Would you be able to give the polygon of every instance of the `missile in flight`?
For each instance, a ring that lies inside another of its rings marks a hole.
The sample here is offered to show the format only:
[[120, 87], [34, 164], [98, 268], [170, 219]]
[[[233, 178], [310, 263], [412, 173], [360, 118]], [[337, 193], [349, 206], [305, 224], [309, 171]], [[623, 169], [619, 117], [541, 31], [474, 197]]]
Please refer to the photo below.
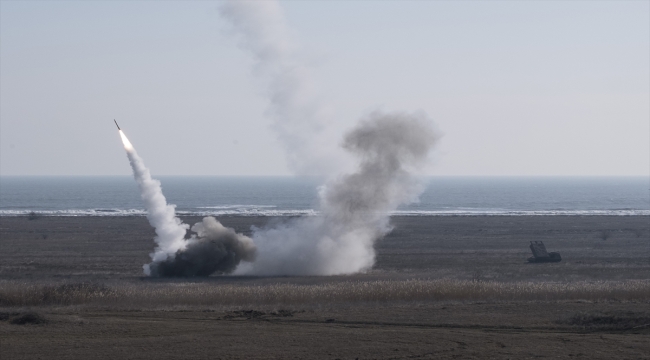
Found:
[[114, 121], [119, 131], [120, 130], [121, 130], [115, 119], [114, 120]]

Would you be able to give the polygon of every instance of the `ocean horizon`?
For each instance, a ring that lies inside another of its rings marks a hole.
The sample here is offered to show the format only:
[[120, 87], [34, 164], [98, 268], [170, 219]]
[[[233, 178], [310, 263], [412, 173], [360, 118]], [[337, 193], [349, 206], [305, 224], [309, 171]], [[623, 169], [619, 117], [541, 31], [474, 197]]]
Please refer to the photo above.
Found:
[[[601, 177], [593, 176], [482, 176], [435, 176], [422, 178], [424, 189], [417, 202], [401, 206], [390, 214], [403, 216], [552, 215], [650, 215], [650, 178], [642, 176]], [[318, 191], [325, 181], [321, 178], [281, 176], [154, 176], [160, 181], [168, 203], [176, 205], [177, 215], [184, 216], [309, 216], [318, 214]], [[50, 216], [142, 216], [146, 214], [136, 183], [131, 176], [0, 176], [0, 216], [22, 216], [32, 212]]]

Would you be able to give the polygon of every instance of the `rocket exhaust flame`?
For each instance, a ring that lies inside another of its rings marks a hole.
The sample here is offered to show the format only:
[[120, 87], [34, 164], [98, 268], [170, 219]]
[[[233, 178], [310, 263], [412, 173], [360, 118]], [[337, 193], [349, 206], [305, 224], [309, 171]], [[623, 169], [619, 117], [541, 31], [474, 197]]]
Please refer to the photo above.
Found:
[[125, 150], [130, 151], [134, 151], [134, 149], [132, 145], [122, 130], [119, 130], [119, 133], [124, 146]]
[[186, 239], [186, 235], [190, 226], [182, 222], [175, 214], [175, 205], [167, 204], [166, 199], [163, 195], [160, 182], [152, 178], [150, 172], [122, 130], [120, 128], [119, 132], [147, 211], [147, 219], [156, 232], [154, 240], [157, 245], [154, 252], [150, 254], [152, 262], [143, 266], [144, 273], [149, 276], [208, 276], [213, 273], [231, 273], [242, 260], [251, 261], [255, 258], [256, 248], [251, 239], [230, 229], [223, 226], [214, 217], [205, 217], [201, 223], [194, 224], [191, 229], [195, 234]]

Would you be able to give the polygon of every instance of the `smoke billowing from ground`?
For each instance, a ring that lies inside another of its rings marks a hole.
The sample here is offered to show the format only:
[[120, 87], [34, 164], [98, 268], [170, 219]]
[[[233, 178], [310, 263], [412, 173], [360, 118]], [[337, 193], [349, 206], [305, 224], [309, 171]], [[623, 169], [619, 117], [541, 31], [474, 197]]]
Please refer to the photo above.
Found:
[[349, 274], [370, 269], [375, 261], [374, 242], [390, 231], [389, 214], [401, 204], [416, 201], [423, 188], [422, 184], [413, 176], [424, 163], [438, 136], [429, 119], [424, 114], [376, 113], [365, 119], [345, 137], [343, 146], [358, 158], [359, 164], [357, 171], [329, 182], [320, 192], [320, 216], [299, 218], [277, 226], [255, 230], [253, 238], [259, 249], [259, 255], [255, 263], [243, 264], [236, 273], [266, 275], [326, 275]]
[[[439, 136], [434, 129], [432, 123], [424, 114], [390, 113], [376, 112], [364, 119], [344, 138], [343, 147], [358, 159], [357, 172], [330, 180], [320, 191], [320, 216], [290, 220], [281, 225], [255, 230], [253, 238], [259, 249], [259, 256], [254, 263], [242, 264], [236, 273], [265, 275], [288, 274], [330, 275], [355, 273], [371, 268], [374, 263], [374, 242], [390, 230], [388, 214], [402, 204], [415, 201], [423, 188], [414, 176], [424, 163], [431, 148]], [[297, 62], [279, 3], [275, 1], [232, 1], [225, 2], [221, 14], [231, 22], [245, 49], [249, 51], [256, 61], [256, 72], [269, 80], [268, 94], [270, 103], [270, 114], [274, 118], [276, 131], [287, 151], [289, 163], [298, 174], [313, 173], [310, 169], [328, 169], [328, 157], [322, 154], [322, 149], [329, 151], [330, 147], [324, 145], [318, 131], [323, 124], [319, 119], [318, 104], [310, 95], [307, 68]]]
[[155, 261], [149, 264], [150, 275], [166, 277], [173, 276], [208, 276], [214, 273], [221, 274], [232, 273], [241, 261], [251, 261], [255, 260], [256, 247], [251, 239], [241, 234], [237, 234], [233, 229], [226, 228], [213, 217], [205, 217], [201, 222], [194, 225], [191, 230], [197, 233], [187, 240], [185, 248], [176, 252], [174, 256], [161, 261]]
[[232, 272], [241, 261], [253, 261], [256, 253], [256, 248], [251, 239], [223, 226], [214, 217], [205, 217], [203, 221], [192, 226], [191, 230], [196, 233], [188, 239], [185, 238], [189, 225], [183, 223], [175, 214], [175, 206], [167, 203], [162, 191], [160, 182], [152, 178], [150, 173], [124, 133], [120, 129], [120, 134], [137, 183], [147, 211], [147, 218], [157, 234], [154, 240], [157, 245], [151, 256], [152, 262], [143, 266], [146, 275], [167, 277], [178, 276], [208, 276], [214, 272], [222, 274]]

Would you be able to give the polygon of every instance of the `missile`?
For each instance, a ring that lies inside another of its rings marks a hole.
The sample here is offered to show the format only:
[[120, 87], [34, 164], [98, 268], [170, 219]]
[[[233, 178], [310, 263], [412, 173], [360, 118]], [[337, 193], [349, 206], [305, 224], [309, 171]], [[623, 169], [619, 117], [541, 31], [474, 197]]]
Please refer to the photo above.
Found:
[[121, 130], [115, 119], [114, 120], [114, 121], [119, 131], [120, 130]]

